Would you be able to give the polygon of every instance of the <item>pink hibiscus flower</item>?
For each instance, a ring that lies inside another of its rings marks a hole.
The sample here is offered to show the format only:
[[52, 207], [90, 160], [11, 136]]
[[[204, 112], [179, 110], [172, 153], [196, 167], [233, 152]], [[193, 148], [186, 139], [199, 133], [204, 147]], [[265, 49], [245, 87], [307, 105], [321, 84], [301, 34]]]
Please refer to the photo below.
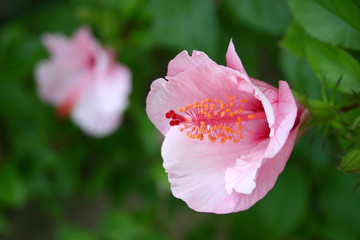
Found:
[[152, 83], [150, 92], [147, 98], [147, 112], [150, 119], [158, 129], [165, 137], [161, 151], [173, 195], [185, 201], [192, 209], [203, 212], [227, 213], [246, 210], [262, 198], [274, 185], [278, 176], [283, 170], [292, 150], [294, 142], [300, 123], [300, 116], [305, 109], [296, 102], [288, 85], [285, 81], [279, 81], [279, 89], [261, 81], [248, 77], [231, 41], [226, 55], [227, 67], [216, 64], [204, 52], [194, 51], [191, 57], [185, 50], [169, 62], [167, 79], [157, 79]]
[[38, 64], [35, 70], [35, 75], [38, 88], [38, 93], [43, 100], [57, 107], [57, 112], [60, 117], [64, 117], [70, 115], [73, 120], [82, 130], [90, 135], [100, 137], [105, 136], [116, 130], [122, 119], [122, 114], [128, 105], [128, 99], [131, 89], [131, 73], [125, 65], [117, 64], [114, 60], [114, 56], [111, 51], [102, 48], [99, 44], [93, 37], [89, 29], [85, 28], [79, 28], [72, 39], [68, 39], [62, 35], [54, 34], [47, 34], [42, 37], [43, 43], [51, 56], [50, 60], [43, 61]]

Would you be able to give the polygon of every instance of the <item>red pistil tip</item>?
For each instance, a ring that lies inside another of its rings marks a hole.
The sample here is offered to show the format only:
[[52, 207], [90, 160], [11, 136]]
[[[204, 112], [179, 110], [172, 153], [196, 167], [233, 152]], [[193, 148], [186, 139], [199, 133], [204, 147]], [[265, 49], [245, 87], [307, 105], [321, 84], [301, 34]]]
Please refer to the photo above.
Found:
[[169, 124], [171, 125], [169, 126], [175, 126], [180, 124], [180, 121], [178, 120], [171, 120]]

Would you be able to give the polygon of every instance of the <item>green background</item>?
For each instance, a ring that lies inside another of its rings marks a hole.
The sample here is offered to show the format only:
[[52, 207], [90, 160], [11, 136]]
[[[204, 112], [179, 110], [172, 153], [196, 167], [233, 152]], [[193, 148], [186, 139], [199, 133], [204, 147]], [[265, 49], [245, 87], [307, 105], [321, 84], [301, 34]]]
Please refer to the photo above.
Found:
[[[325, 140], [319, 128], [309, 128], [300, 135], [286, 168], [269, 194], [247, 211], [224, 215], [198, 213], [188, 208], [184, 202], [172, 196], [162, 164], [160, 149], [163, 138], [148, 119], [145, 110], [145, 102], [151, 81], [166, 75], [168, 62], [184, 49], [204, 51], [219, 64], [225, 65], [225, 53], [231, 37], [249, 75], [277, 86], [277, 81], [283, 79], [288, 81], [292, 89], [313, 99], [324, 100], [324, 88], [327, 95], [342, 75], [336, 98], [341, 100], [360, 90], [360, 20], [359, 1], [291, 0], [68, 0], [61, 1], [48, 0], [6, 0], [0, 3], [0, 234], [5, 239], [110, 239], [282, 239], [357, 239], [360, 235], [360, 203], [359, 176], [342, 173], [337, 168], [349, 144], [328, 131]], [[79, 26], [88, 25], [98, 40], [104, 45], [115, 49], [119, 61], [130, 67], [133, 74], [133, 89], [123, 123], [115, 133], [108, 137], [100, 139], [88, 137], [68, 119], [58, 119], [53, 108], [38, 99], [33, 73], [35, 65], [48, 56], [39, 39], [44, 32], [60, 32], [70, 37]], [[350, 126], [359, 115], [357, 111], [344, 119]]]

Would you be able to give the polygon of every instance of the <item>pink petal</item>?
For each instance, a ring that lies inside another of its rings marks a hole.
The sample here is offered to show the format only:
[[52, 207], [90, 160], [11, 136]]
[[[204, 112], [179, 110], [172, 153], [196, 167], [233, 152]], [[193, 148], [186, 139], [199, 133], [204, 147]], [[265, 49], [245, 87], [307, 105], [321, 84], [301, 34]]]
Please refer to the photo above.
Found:
[[251, 195], [248, 195], [247, 199], [247, 203], [242, 210], [244, 210], [250, 207], [255, 203], [264, 197], [268, 192], [268, 191], [272, 189], [275, 184], [279, 174], [283, 171], [287, 161], [289, 158], [292, 151], [293, 147], [297, 134], [300, 124], [298, 124], [291, 132], [286, 142], [278, 153], [274, 157], [269, 159], [265, 159], [262, 165], [258, 171], [258, 175], [256, 179], [256, 187], [253, 191]]
[[277, 153], [283, 146], [287, 140], [291, 130], [293, 129], [295, 121], [298, 111], [297, 105], [287, 82], [283, 81], [279, 81], [278, 105], [275, 114], [275, 121], [273, 126], [274, 130], [274, 135], [271, 137], [270, 142], [265, 154], [265, 157], [270, 158], [274, 157]]
[[101, 49], [96, 42], [92, 37], [88, 29], [82, 28], [75, 33], [75, 37], [71, 39], [66, 39], [63, 35], [59, 34], [46, 34], [42, 36], [42, 40], [44, 45], [50, 53], [51, 57], [51, 61], [66, 68], [64, 71], [68, 68], [84, 68], [88, 67], [88, 64], [91, 57], [94, 56], [95, 52]]
[[[267, 117], [270, 129], [271, 129], [270, 136], [274, 135], [273, 134], [273, 125], [275, 120], [274, 113], [273, 109], [274, 109], [270, 101], [274, 100], [277, 96], [276, 92], [273, 87], [267, 84], [257, 80], [253, 81], [254, 79], [249, 78], [244, 68], [240, 59], [237, 54], [232, 40], [230, 40], [229, 46], [226, 55], [227, 66], [230, 68], [235, 70], [239, 72], [239, 78], [244, 79], [249, 82], [250, 82], [252, 86], [255, 91], [255, 96], [261, 101]], [[273, 93], [270, 95], [263, 90], [269, 90], [269, 93]]]
[[[289, 136], [288, 140], [283, 147], [273, 159], [265, 159], [261, 167], [257, 170], [256, 187], [252, 190], [251, 194], [243, 194], [233, 191], [230, 195], [226, 190], [225, 174], [227, 170], [233, 166], [240, 153], [237, 153], [237, 147], [241, 148], [241, 144], [211, 144], [203, 142], [196, 143], [191, 139], [178, 132], [176, 128], [171, 129], [164, 141], [162, 148], [162, 156], [164, 160], [164, 166], [169, 178], [171, 185], [171, 189], [174, 196], [183, 200], [187, 203], [190, 208], [200, 212], [229, 213], [245, 210], [249, 208], [265, 196], [268, 191], [274, 186], [278, 176], [283, 169], [290, 155], [299, 126], [296, 127]], [[253, 169], [257, 168], [258, 162], [253, 165]], [[252, 177], [246, 179], [251, 179]]]
[[253, 148], [251, 152], [247, 154], [242, 154], [239, 159], [237, 159], [235, 166], [227, 169], [225, 174], [226, 190], [228, 194], [232, 193], [233, 189], [238, 193], [251, 194], [253, 190], [256, 186], [256, 178], [258, 170], [261, 167], [265, 150], [269, 140], [264, 140], [259, 142], [257, 146]]
[[42, 37], [42, 41], [47, 50], [51, 55], [58, 56], [64, 55], [65, 51], [67, 53], [71, 50], [68, 48], [71, 48], [71, 40], [67, 39], [64, 35], [60, 34], [44, 34]]
[[147, 97], [146, 104], [146, 111], [149, 118], [161, 133], [165, 136], [170, 128], [169, 122], [165, 118], [165, 114], [171, 109], [176, 109], [179, 105], [176, 99], [172, 96], [176, 95], [168, 90], [168, 81], [162, 78], [160, 78], [154, 81], [153, 81], [151, 85], [151, 89]]
[[82, 52], [88, 56], [95, 56], [104, 51], [100, 45], [97, 41], [93, 36], [90, 29], [87, 27], [82, 27], [76, 31], [72, 40], [73, 48], [78, 51]]
[[278, 89], [271, 85], [265, 82], [252, 78], [250, 78], [250, 79], [254, 86], [256, 86], [266, 97], [269, 101], [273, 107], [275, 109], [276, 109], [278, 100]]
[[108, 52], [102, 49], [98, 49], [94, 54], [95, 61], [93, 69], [95, 76], [99, 76], [100, 78], [109, 71], [109, 67], [110, 69], [114, 64], [114, 62], [110, 55], [109, 56]]
[[78, 67], [51, 61], [43, 61], [36, 66], [35, 71], [35, 76], [38, 87], [38, 93], [43, 100], [48, 102], [56, 106], [62, 103], [71, 91], [81, 80], [86, 75], [86, 71], [78, 68]]
[[197, 141], [189, 138], [175, 127], [169, 131], [164, 141], [162, 148], [162, 156], [164, 160], [164, 166], [169, 178], [174, 196], [184, 200], [190, 207], [198, 211], [222, 213], [234, 211], [238, 202], [238, 194], [234, 193], [230, 195], [226, 193], [225, 184], [225, 172], [227, 168], [235, 164], [236, 160], [239, 156], [239, 150], [248, 148], [239, 144], [230, 142], [226, 144], [216, 143], [212, 144], [206, 141]]
[[165, 113], [171, 110], [176, 110], [180, 107], [184, 107], [193, 102], [204, 100], [207, 98], [217, 98], [224, 101], [227, 101], [226, 95], [236, 96], [238, 99], [243, 98], [247, 98], [248, 102], [246, 106], [257, 107], [257, 108], [261, 107], [260, 102], [254, 98], [253, 93], [244, 92], [238, 89], [237, 78], [216, 65], [212, 64], [199, 64], [197, 66], [180, 73], [173, 77], [168, 77], [169, 81], [162, 79], [155, 80], [151, 86], [151, 90], [147, 99], [147, 113], [150, 119], [160, 131], [165, 136], [170, 127], [168, 119], [165, 118]]
[[[241, 91], [250, 92], [254, 95], [254, 97], [260, 101], [264, 110], [265, 111], [269, 127], [271, 130], [269, 136], [271, 136], [274, 134], [274, 130], [273, 126], [275, 119], [274, 111], [277, 107], [277, 99], [278, 95], [276, 89], [270, 85], [266, 84], [261, 84], [258, 80], [248, 77], [246, 73], [243, 74], [236, 70], [229, 68], [220, 66], [223, 70], [229, 74], [235, 75], [238, 82], [238, 87]], [[253, 103], [257, 101], [251, 101]]]
[[238, 55], [237, 54], [233, 43], [231, 39], [230, 41], [226, 55], [227, 68], [228, 67], [238, 71], [243, 74], [247, 75], [247, 74]]
[[90, 45], [94, 43], [96, 43], [96, 41], [92, 34], [90, 29], [87, 27], [81, 27], [74, 33], [73, 40], [76, 44], [81, 45]]
[[274, 107], [264, 93], [256, 86], [251, 82], [253, 88], [255, 92], [255, 97], [261, 101], [263, 108], [266, 114], [268, 125], [270, 129], [271, 130], [269, 135], [270, 137], [273, 135], [274, 129], [273, 125], [275, 121], [274, 108]]
[[250, 194], [253, 190], [256, 186], [255, 178], [256, 176], [257, 170], [261, 165], [261, 159], [257, 159], [257, 160], [248, 163], [246, 162], [239, 162], [239, 166], [237, 166], [226, 169], [225, 175], [226, 187], [226, 191], [229, 195], [233, 192], [233, 188], [237, 193]]
[[169, 62], [168, 67], [168, 71], [167, 76], [173, 77], [180, 73], [185, 71], [199, 64], [204, 63], [217, 64], [211, 60], [205, 53], [198, 51], [193, 51], [192, 56], [189, 56], [187, 51], [185, 50], [180, 53], [172, 60]]
[[107, 75], [101, 76], [97, 76], [98, 78], [93, 79], [91, 84], [90, 84], [79, 98], [72, 112], [72, 117], [77, 124], [86, 132], [91, 135], [101, 137], [109, 134], [116, 130], [121, 120], [121, 115], [128, 105], [128, 98], [131, 88], [131, 73], [125, 66], [119, 66]]

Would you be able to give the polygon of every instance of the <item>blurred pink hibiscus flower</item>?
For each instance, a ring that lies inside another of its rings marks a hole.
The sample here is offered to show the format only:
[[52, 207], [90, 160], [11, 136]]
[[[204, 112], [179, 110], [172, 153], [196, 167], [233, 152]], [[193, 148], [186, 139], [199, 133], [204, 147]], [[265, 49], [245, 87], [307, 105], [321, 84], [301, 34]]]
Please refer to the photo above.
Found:
[[38, 93], [43, 100], [57, 107], [57, 112], [60, 117], [64, 117], [70, 115], [73, 120], [83, 131], [92, 136], [101, 137], [108, 135], [115, 131], [119, 125], [122, 119], [122, 114], [128, 105], [128, 99], [131, 89], [131, 72], [127, 67], [121, 64], [117, 64], [111, 51], [103, 48], [94, 38], [88, 28], [84, 27], [76, 31], [73, 38], [69, 39], [62, 35], [58, 34], [45, 34], [42, 39], [43, 43], [51, 56], [50, 60], [41, 61], [36, 67], [35, 72], [36, 81], [38, 86]]
[[246, 210], [265, 196], [274, 185], [278, 176], [283, 170], [292, 150], [304, 108], [296, 102], [288, 85], [285, 81], [279, 81], [279, 89], [261, 81], [249, 78], [236, 52], [231, 40], [226, 55], [227, 67], [218, 65], [202, 52], [194, 51], [191, 57], [185, 50], [179, 54], [169, 63], [168, 68], [167, 80], [161, 78], [154, 81], [151, 86], [151, 90], [147, 98], [147, 113], [150, 119], [158, 129], [165, 137], [161, 151], [173, 194], [187, 203], [189, 207], [201, 212], [228, 213]]

